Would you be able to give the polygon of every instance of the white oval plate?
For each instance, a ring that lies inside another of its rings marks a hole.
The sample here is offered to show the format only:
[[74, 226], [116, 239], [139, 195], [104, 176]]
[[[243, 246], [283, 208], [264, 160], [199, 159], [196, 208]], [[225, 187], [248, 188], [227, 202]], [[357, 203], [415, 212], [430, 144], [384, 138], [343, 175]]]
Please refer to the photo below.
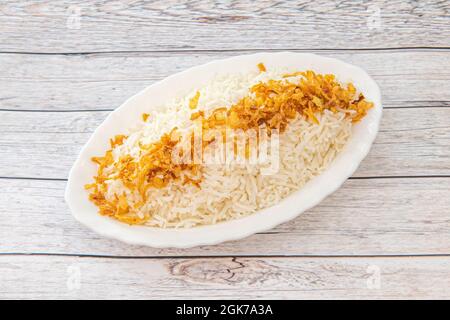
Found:
[[[261, 53], [234, 57], [215, 61], [180, 72], [148, 87], [128, 100], [110, 114], [102, 124], [98, 127], [82, 150], [71, 170], [65, 194], [65, 198], [75, 218], [83, 224], [102, 235], [132, 244], [146, 245], [159, 248], [166, 247], [186, 248], [201, 245], [210, 245], [246, 237], [255, 233], [265, 231], [294, 218], [306, 210], [316, 205], [327, 196], [339, 188], [347, 178], [351, 176], [368, 153], [377, 133], [382, 113], [380, 90], [372, 78], [362, 69], [335, 59], [304, 53], [279, 52], [281, 53]], [[220, 74], [236, 73], [253, 70], [260, 61], [264, 63], [268, 69], [275, 68], [291, 68], [298, 71], [310, 69], [320, 73], [333, 73], [341, 82], [352, 82], [374, 106], [363, 120], [353, 126], [353, 134], [344, 149], [325, 172], [311, 180], [302, 188], [275, 205], [243, 218], [213, 225], [196, 227], [189, 229], [164, 229], [141, 226], [131, 226], [97, 213], [97, 207], [88, 200], [88, 192], [83, 188], [85, 184], [90, 183], [96, 172], [96, 166], [90, 161], [91, 157], [103, 154], [109, 148], [109, 138], [125, 131], [136, 124], [144, 113], [174, 97], [174, 87], [179, 91], [175, 93], [185, 95], [195, 88]]]

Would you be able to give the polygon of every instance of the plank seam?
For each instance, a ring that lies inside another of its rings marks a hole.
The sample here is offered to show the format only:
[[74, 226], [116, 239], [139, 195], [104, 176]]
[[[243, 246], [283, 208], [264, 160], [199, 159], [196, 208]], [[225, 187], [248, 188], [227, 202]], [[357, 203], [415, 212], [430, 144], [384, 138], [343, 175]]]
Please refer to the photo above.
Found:
[[[89, 112], [111, 112], [116, 109], [80, 109], [60, 110], [38, 109], [16, 109], [0, 108], [0, 112], [19, 112], [42, 113], [66, 113]], [[382, 108], [387, 110], [406, 109], [415, 109], [446, 108], [450, 108], [450, 101], [430, 101], [430, 103], [442, 103], [446, 105], [438, 106], [426, 106], [428, 105], [420, 106], [414, 106], [396, 107], [392, 107], [386, 106]]]
[[56, 253], [23, 253], [18, 252], [14, 253], [0, 253], [0, 257], [5, 256], [32, 256], [55, 257], [65, 257], [88, 258], [111, 259], [152, 259], [156, 260], [161, 259], [205, 259], [242, 258], [312, 258], [390, 258], [426, 258], [439, 257], [450, 258], [450, 253], [438, 254], [426, 254], [422, 253], [414, 254], [377, 254], [373, 255], [369, 254], [357, 255], [285, 255], [276, 254], [272, 255], [253, 254], [247, 255], [243, 254], [233, 255], [176, 255], [159, 256], [154, 255], [146, 256], [130, 256], [108, 255], [84, 254]]
[[[401, 175], [397, 176], [359, 176], [349, 177], [348, 180], [363, 180], [384, 179], [416, 179], [439, 178], [450, 178], [450, 175], [426, 175], [414, 176]], [[0, 180], [22, 180], [45, 181], [63, 181], [67, 182], [69, 180], [66, 178], [52, 178], [30, 177], [18, 177], [4, 176], [0, 176]]]
[[293, 48], [273, 49], [267, 48], [233, 49], [189, 49], [185, 50], [181, 49], [173, 50], [133, 50], [91, 51], [69, 52], [46, 52], [24, 51], [0, 51], [0, 54], [36, 55], [83, 55], [106, 54], [138, 54], [142, 53], [155, 54], [164, 54], [168, 53], [172, 54], [201, 53], [211, 53], [234, 52], [280, 52], [284, 51], [303, 52], [320, 51], [318, 52], [337, 51], [343, 52], [360, 51], [366, 52], [375, 51], [418, 51], [422, 50], [427, 51], [450, 51], [450, 47], [446, 46], [438, 46], [434, 47], [424, 46], [407, 46], [405, 47], [390, 47], [368, 48], [305, 48], [303, 49]]

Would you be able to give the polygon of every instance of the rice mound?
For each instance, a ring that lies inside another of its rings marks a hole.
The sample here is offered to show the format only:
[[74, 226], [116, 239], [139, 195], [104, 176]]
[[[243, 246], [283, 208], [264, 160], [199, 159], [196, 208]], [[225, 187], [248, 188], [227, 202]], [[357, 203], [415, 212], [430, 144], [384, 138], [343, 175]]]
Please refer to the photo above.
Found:
[[[302, 187], [310, 180], [324, 171], [344, 147], [351, 135], [352, 121], [342, 112], [325, 111], [315, 114], [319, 124], [308, 121], [305, 116], [297, 116], [279, 136], [279, 154], [269, 154], [271, 159], [279, 159], [277, 171], [270, 174], [262, 174], [272, 163], [243, 163], [237, 158], [225, 164], [202, 164], [202, 179], [199, 188], [191, 184], [183, 184], [181, 180], [175, 180], [162, 188], [150, 188], [147, 192], [147, 200], [137, 213], [141, 218], [147, 213], [151, 217], [144, 223], [148, 226], [166, 228], [187, 228], [202, 225], [207, 225], [242, 217], [271, 206]], [[112, 152], [115, 162], [124, 155], [139, 156], [140, 144], [147, 144], [159, 139], [162, 133], [167, 132], [176, 126], [182, 134], [192, 130], [190, 100], [200, 91], [197, 111], [202, 110], [206, 114], [219, 106], [230, 106], [246, 95], [253, 85], [273, 79], [281, 79], [287, 70], [274, 71], [227, 75], [217, 77], [204, 86], [183, 97], [176, 99], [156, 108], [151, 114], [150, 120], [132, 129], [124, 143], [113, 148]], [[129, 200], [138, 202], [138, 196], [129, 191], [118, 178], [105, 181], [107, 185], [106, 200], [112, 200], [118, 194], [126, 194]], [[286, 81], [298, 81], [298, 77], [291, 77]]]

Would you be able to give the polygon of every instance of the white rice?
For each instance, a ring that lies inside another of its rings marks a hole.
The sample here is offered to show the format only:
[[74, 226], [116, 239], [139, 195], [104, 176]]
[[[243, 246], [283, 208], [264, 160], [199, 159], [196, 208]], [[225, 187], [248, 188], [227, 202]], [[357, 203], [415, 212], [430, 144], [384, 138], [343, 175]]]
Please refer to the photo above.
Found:
[[[150, 213], [151, 218], [146, 222], [148, 226], [167, 228], [185, 228], [216, 223], [245, 216], [275, 204], [304, 185], [311, 179], [324, 171], [342, 149], [351, 135], [351, 122], [342, 111], [337, 113], [326, 111], [321, 114], [316, 114], [320, 124], [314, 124], [299, 116], [289, 124], [285, 132], [279, 136], [279, 168], [275, 174], [267, 175], [261, 174], [271, 163], [255, 164], [242, 164], [237, 159], [225, 165], [211, 164], [202, 166], [202, 181], [199, 188], [190, 184], [183, 185], [182, 180], [175, 180], [162, 189], [150, 188], [148, 192], [148, 200], [138, 213], [143, 217], [144, 213]], [[139, 157], [139, 142], [146, 144], [157, 140], [165, 133], [177, 126], [181, 132], [190, 130], [193, 122], [188, 119], [193, 111], [188, 107], [190, 98], [199, 90], [200, 98], [196, 111], [203, 110], [207, 116], [209, 111], [224, 106], [229, 107], [247, 94], [250, 87], [258, 82], [273, 79], [280, 79], [287, 70], [281, 70], [274, 72], [269, 72], [221, 76], [214, 79], [204, 87], [194, 89], [190, 94], [159, 107], [160, 112], [152, 112], [148, 122], [132, 130], [123, 145], [115, 147], [112, 154], [116, 160], [127, 153], [134, 157]], [[114, 195], [126, 193], [128, 199], [138, 200], [138, 196], [133, 194], [118, 180], [108, 180], [107, 199], [112, 199]], [[288, 80], [298, 81], [297, 77]]]

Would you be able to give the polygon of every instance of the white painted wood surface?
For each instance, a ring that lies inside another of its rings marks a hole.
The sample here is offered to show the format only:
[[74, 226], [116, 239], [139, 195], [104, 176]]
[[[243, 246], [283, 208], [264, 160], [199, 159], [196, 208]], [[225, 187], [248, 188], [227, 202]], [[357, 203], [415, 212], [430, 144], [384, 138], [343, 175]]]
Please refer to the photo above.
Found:
[[363, 255], [367, 256], [382, 255], [448, 254], [450, 239], [450, 199], [447, 195], [450, 188], [450, 178], [378, 178], [376, 179], [352, 179], [347, 181], [343, 187], [316, 207], [306, 212], [295, 219], [267, 232], [255, 235], [243, 240], [235, 241], [215, 246], [207, 246], [183, 250], [167, 249], [156, 249], [127, 245], [100, 237], [81, 226], [71, 217], [63, 199], [65, 181], [57, 181], [0, 179], [0, 210], [2, 217], [0, 228], [1, 251], [5, 253], [52, 253], [77, 255], [136, 256], [187, 256], [256, 255], [260, 256], [287, 255], [301, 256], [306, 255], [337, 255], [342, 256]]
[[266, 298], [275, 299], [330, 299], [355, 298], [359, 299], [419, 297], [434, 299], [448, 298], [448, 288], [450, 284], [450, 257], [439, 257], [339, 258], [329, 257], [311, 258], [307, 257], [245, 258], [188, 258], [136, 259], [25, 256], [0, 256], [0, 272], [5, 279], [2, 284], [1, 293], [8, 289], [8, 296], [12, 298], [47, 298], [88, 299], [97, 298], [126, 299], [132, 297], [138, 299], [191, 299], [201, 297], [207, 299], [234, 299], [238, 298], [251, 299]]
[[[220, 1], [92, 1], [82, 6], [78, 1], [6, 1], [0, 2], [0, 244], [0, 298], [407, 298], [450, 298], [450, 37], [450, 5], [444, 1], [372, 1], [368, 2], [324, 1]], [[355, 174], [343, 187], [315, 208], [270, 231], [225, 244], [181, 250], [147, 248], [127, 245], [98, 236], [73, 220], [64, 202], [63, 194], [68, 171], [79, 150], [94, 129], [108, 113], [132, 94], [172, 73], [215, 59], [265, 50], [294, 50], [312, 52], [342, 59], [365, 68], [380, 83], [385, 109], [380, 133], [369, 155]], [[380, 288], [371, 286], [379, 278]], [[77, 11], [81, 19], [77, 30]]]
[[[241, 54], [248, 54], [258, 51], [244, 51], [219, 52], [213, 51], [200, 52], [114, 53], [75, 55], [56, 55], [2, 54], [1, 59], [0, 87], [10, 89], [0, 91], [1, 109], [65, 111], [72, 110], [110, 110], [121, 104], [124, 100], [156, 81], [187, 68], [213, 60]], [[450, 70], [444, 66], [450, 65], [450, 58], [446, 50], [402, 49], [400, 50], [347, 50], [343, 51], [331, 50], [308, 50], [306, 51], [340, 59], [364, 68], [377, 82], [382, 90], [383, 104], [387, 107], [448, 106], [450, 99]], [[440, 94], [435, 94], [438, 87]]]
[[[15, 177], [42, 178], [64, 179], [75, 159], [78, 152], [94, 130], [104, 119], [109, 112], [30, 112], [0, 111], [0, 116], [2, 120], [0, 124], [0, 146], [3, 157], [0, 157], [0, 176]], [[427, 108], [414, 108], [388, 109], [384, 111], [380, 132], [370, 154], [353, 176], [360, 177], [395, 176], [450, 175], [450, 129], [450, 108], [429, 107]], [[27, 161], [23, 161], [23, 156], [27, 157]]]
[[96, 0], [83, 3], [73, 0], [57, 1], [28, 1], [2, 0], [0, 22], [2, 30], [1, 50], [17, 52], [60, 52], [149, 51], [168, 51], [208, 49], [220, 51], [247, 49], [337, 48], [341, 49], [358, 48], [411, 47], [421, 46], [440, 47], [448, 45], [450, 29], [448, 11], [448, 2], [428, 0], [424, 1], [385, 0], [361, 1], [313, 1], [305, 0], [223, 1], [169, 0], [147, 1], [123, 0], [118, 1]]

